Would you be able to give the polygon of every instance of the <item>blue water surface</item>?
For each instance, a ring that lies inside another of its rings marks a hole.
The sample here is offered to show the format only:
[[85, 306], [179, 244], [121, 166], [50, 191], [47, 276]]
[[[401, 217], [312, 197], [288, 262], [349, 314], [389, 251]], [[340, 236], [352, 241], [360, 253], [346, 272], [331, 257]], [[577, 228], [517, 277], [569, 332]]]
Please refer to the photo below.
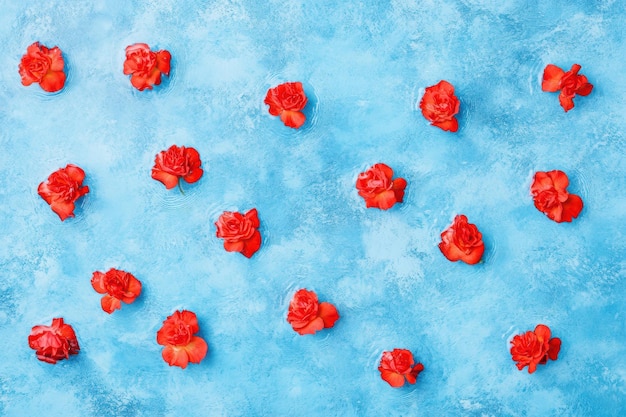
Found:
[[[624, 115], [626, 90], [626, 3], [613, 0], [399, 0], [395, 1], [115, 0], [30, 1], [0, 0], [0, 199], [0, 416], [626, 416], [626, 196]], [[163, 320], [177, 308], [195, 311], [210, 351], [205, 360], [184, 370], [164, 363], [155, 336]], [[573, 223], [556, 224], [534, 208], [529, 188], [534, 171], [564, 170], [570, 178], [570, 191], [581, 196], [586, 207]], [[36, 85], [22, 87], [17, 69], [20, 58], [33, 41], [63, 49], [69, 79], [60, 94], [46, 94]], [[69, 162], [83, 167], [90, 193], [79, 201], [75, 218], [62, 222], [37, 194], [37, 185]], [[125, 46], [138, 42], [172, 52], [172, 73], [155, 91], [136, 91], [122, 72]], [[174, 144], [196, 147], [206, 173], [196, 184], [185, 184], [184, 196], [149, 177], [156, 153]], [[387, 211], [366, 209], [354, 186], [358, 173], [381, 161], [409, 182], [404, 202]], [[250, 259], [224, 250], [213, 224], [224, 210], [244, 212], [255, 206], [259, 213], [264, 246]], [[517, 370], [508, 350], [511, 338], [544, 322], [563, 343], [559, 358], [531, 374]], [[38, 361], [26, 342], [32, 326], [49, 322], [59, 316], [76, 329], [81, 353], [54, 366]], [[290, 298], [301, 287], [336, 305], [341, 317], [334, 327], [310, 336], [297, 336], [285, 319]], [[449, 263], [438, 250], [439, 235], [460, 212], [480, 228], [487, 246], [483, 264]], [[140, 299], [108, 316], [90, 282], [92, 272], [111, 268], [129, 271], [144, 283]], [[416, 106], [426, 87], [443, 79], [452, 83], [462, 104], [457, 134], [430, 126]], [[309, 100], [306, 123], [299, 131], [287, 128], [262, 104], [267, 89], [285, 81], [303, 81]], [[566, 69], [577, 62], [595, 88], [589, 97], [576, 97], [574, 110], [564, 113], [556, 94], [541, 92], [542, 70], [549, 62]], [[425, 367], [416, 384], [394, 389], [381, 380], [377, 367], [383, 350], [408, 348]]]

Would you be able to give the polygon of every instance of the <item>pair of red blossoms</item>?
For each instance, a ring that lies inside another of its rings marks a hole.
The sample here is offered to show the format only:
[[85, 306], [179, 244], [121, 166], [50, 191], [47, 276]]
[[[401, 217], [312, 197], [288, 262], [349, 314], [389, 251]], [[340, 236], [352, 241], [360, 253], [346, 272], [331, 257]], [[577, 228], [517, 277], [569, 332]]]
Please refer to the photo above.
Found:
[[[28, 46], [26, 54], [21, 59], [19, 66], [19, 72], [23, 85], [28, 86], [37, 82], [43, 90], [49, 92], [57, 92], [63, 88], [66, 80], [62, 52], [57, 46], [49, 48], [36, 42]], [[131, 84], [139, 90], [150, 89], [161, 83], [161, 73], [169, 77], [171, 54], [165, 50], [155, 52], [151, 51], [148, 45], [144, 43], [137, 43], [126, 47], [126, 58], [123, 69], [125, 75], [131, 75]]]

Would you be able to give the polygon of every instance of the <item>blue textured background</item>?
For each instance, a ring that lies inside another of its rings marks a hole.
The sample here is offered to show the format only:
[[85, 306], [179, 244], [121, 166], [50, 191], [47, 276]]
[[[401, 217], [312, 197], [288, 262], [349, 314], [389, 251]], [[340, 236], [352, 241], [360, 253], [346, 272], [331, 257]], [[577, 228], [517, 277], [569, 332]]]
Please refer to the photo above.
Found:
[[[624, 120], [626, 77], [624, 73], [626, 5], [618, 0], [523, 0], [276, 1], [230, 0], [202, 1], [22, 1], [0, 0], [0, 199], [0, 414], [4, 416], [417, 416], [626, 416], [625, 150]], [[211, 352], [203, 362], [183, 370], [164, 364], [154, 335], [167, 315], [182, 307], [196, 312]], [[586, 207], [572, 224], [555, 224], [535, 209], [528, 191], [533, 172], [562, 169]], [[60, 94], [47, 95], [36, 86], [22, 87], [17, 69], [21, 56], [34, 40], [63, 49], [69, 77]], [[84, 168], [91, 191], [79, 204], [76, 218], [62, 223], [37, 194], [38, 184], [68, 162]], [[149, 178], [155, 154], [175, 143], [199, 149], [206, 175], [182, 195]], [[136, 92], [122, 72], [125, 47], [138, 41], [172, 52], [172, 74], [156, 92]], [[409, 182], [404, 203], [386, 212], [365, 208], [353, 185], [358, 173], [377, 162], [385, 162]], [[224, 251], [212, 224], [223, 210], [245, 210], [258, 207], [264, 244], [252, 259]], [[509, 354], [509, 339], [544, 322], [564, 341], [559, 358], [531, 375], [517, 370]], [[335, 326], [314, 336], [299, 337], [285, 320], [289, 298], [303, 286], [336, 305], [342, 317]], [[54, 366], [38, 362], [26, 341], [32, 325], [49, 323], [61, 316], [77, 330], [81, 354]], [[486, 244], [485, 263], [475, 266], [448, 262], [438, 250], [439, 234], [461, 212], [482, 230]], [[459, 133], [451, 134], [430, 126], [415, 106], [425, 88], [442, 79], [452, 82], [462, 103]], [[140, 299], [109, 316], [101, 310], [90, 274], [113, 267], [131, 271], [145, 286]], [[310, 99], [307, 124], [296, 132], [268, 114], [263, 101], [266, 90], [280, 82], [302, 80]], [[564, 114], [556, 95], [540, 91], [541, 73], [548, 62], [567, 69], [576, 62], [595, 87], [590, 97], [576, 97], [574, 110]], [[394, 390], [381, 380], [376, 368], [383, 349], [408, 348], [426, 367], [416, 385]]]

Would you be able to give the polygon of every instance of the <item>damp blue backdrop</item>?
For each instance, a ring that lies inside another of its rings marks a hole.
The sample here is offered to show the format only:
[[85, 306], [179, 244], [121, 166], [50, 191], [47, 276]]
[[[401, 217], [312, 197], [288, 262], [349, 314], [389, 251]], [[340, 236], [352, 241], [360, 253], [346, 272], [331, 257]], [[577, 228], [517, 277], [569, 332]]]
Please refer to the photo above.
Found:
[[[626, 80], [624, 71], [626, 4], [616, 0], [392, 0], [388, 1], [120, 0], [0, 0], [0, 347], [0, 415], [7, 416], [617, 416], [626, 415], [625, 150], [624, 119]], [[164, 363], [154, 336], [168, 314], [182, 308], [195, 311], [210, 351], [203, 363], [181, 370]], [[534, 208], [529, 188], [534, 171], [563, 170], [570, 176], [570, 191], [581, 196], [586, 206], [573, 223], [556, 224]], [[63, 49], [69, 79], [59, 94], [46, 94], [36, 85], [22, 87], [17, 67], [28, 45], [36, 41]], [[75, 218], [62, 222], [37, 194], [37, 185], [69, 162], [83, 167], [90, 193], [78, 203]], [[138, 42], [172, 52], [172, 73], [155, 91], [136, 92], [122, 72], [125, 46]], [[196, 147], [206, 173], [182, 195], [149, 177], [156, 153], [174, 144]], [[341, 317], [333, 329], [299, 337], [285, 320], [289, 299], [298, 288], [309, 288], [337, 306]], [[409, 182], [404, 202], [388, 211], [366, 209], [354, 186], [358, 173], [381, 161]], [[244, 211], [258, 208], [264, 245], [251, 259], [224, 251], [213, 224], [223, 211]], [[531, 374], [518, 371], [508, 351], [511, 338], [544, 322], [563, 343], [559, 358]], [[38, 361], [26, 340], [32, 326], [49, 322], [61, 316], [76, 329], [81, 353], [54, 366]], [[446, 261], [438, 249], [439, 235], [459, 212], [480, 228], [487, 245], [483, 263], [474, 266]], [[132, 272], [144, 285], [140, 299], [109, 316], [100, 309], [100, 297], [89, 284], [92, 273], [114, 267]], [[462, 103], [456, 135], [430, 126], [416, 106], [425, 88], [444, 78], [453, 84]], [[306, 124], [299, 130], [287, 129], [262, 103], [267, 89], [285, 81], [302, 81], [309, 98]], [[591, 95], [575, 99], [575, 109], [565, 114], [556, 94], [541, 92], [542, 70], [549, 62], [567, 69], [576, 62], [595, 87]], [[407, 347], [425, 367], [416, 384], [394, 390], [381, 380], [377, 368], [383, 350]]]

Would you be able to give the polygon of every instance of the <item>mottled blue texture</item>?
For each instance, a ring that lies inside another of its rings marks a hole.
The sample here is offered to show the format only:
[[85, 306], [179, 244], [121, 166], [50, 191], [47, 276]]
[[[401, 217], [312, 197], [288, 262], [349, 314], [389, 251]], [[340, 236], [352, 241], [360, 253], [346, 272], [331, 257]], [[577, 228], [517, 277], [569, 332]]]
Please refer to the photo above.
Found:
[[[0, 415], [7, 416], [483, 416], [626, 416], [626, 241], [625, 38], [626, 4], [613, 0], [399, 0], [395, 1], [115, 0], [30, 1], [0, 0], [0, 202]], [[165, 365], [154, 337], [163, 320], [177, 308], [195, 310], [211, 352], [203, 362], [183, 370]], [[582, 196], [586, 207], [572, 224], [555, 224], [535, 209], [528, 191], [533, 172], [553, 169], [568, 172], [571, 191]], [[33, 41], [62, 48], [69, 72], [66, 87], [60, 94], [47, 95], [36, 86], [22, 87], [17, 69], [22, 54]], [[37, 185], [69, 162], [84, 168], [91, 191], [79, 204], [76, 218], [62, 223], [37, 194]], [[155, 154], [174, 143], [198, 148], [204, 164], [205, 176], [182, 195], [149, 178]], [[172, 74], [156, 91], [136, 92], [122, 72], [125, 47], [138, 41], [172, 52]], [[409, 182], [404, 203], [386, 212], [366, 208], [353, 186], [359, 171], [383, 161]], [[258, 208], [264, 243], [253, 259], [225, 252], [212, 224], [223, 210], [243, 210]], [[334, 327], [312, 336], [299, 337], [284, 320], [291, 295], [303, 286], [336, 305], [342, 317]], [[560, 357], [531, 375], [517, 370], [509, 354], [509, 339], [544, 322], [563, 343]], [[49, 322], [61, 316], [76, 329], [81, 353], [54, 366], [37, 361], [26, 340], [32, 326]], [[439, 235], [459, 212], [482, 230], [486, 243], [485, 263], [474, 266], [448, 262], [438, 250]], [[141, 298], [111, 315], [104, 313], [90, 284], [91, 273], [113, 267], [130, 271], [145, 284]], [[443, 79], [452, 82], [461, 101], [460, 131], [452, 135], [429, 125], [415, 106], [426, 87]], [[295, 132], [267, 113], [263, 100], [266, 90], [281, 82], [302, 80], [310, 99], [307, 125]], [[540, 91], [541, 73], [548, 62], [568, 69], [575, 62], [595, 86], [591, 96], [575, 98], [575, 109], [565, 114], [556, 95]], [[383, 349], [408, 348], [426, 366], [416, 385], [394, 390], [381, 380], [376, 368]]]

